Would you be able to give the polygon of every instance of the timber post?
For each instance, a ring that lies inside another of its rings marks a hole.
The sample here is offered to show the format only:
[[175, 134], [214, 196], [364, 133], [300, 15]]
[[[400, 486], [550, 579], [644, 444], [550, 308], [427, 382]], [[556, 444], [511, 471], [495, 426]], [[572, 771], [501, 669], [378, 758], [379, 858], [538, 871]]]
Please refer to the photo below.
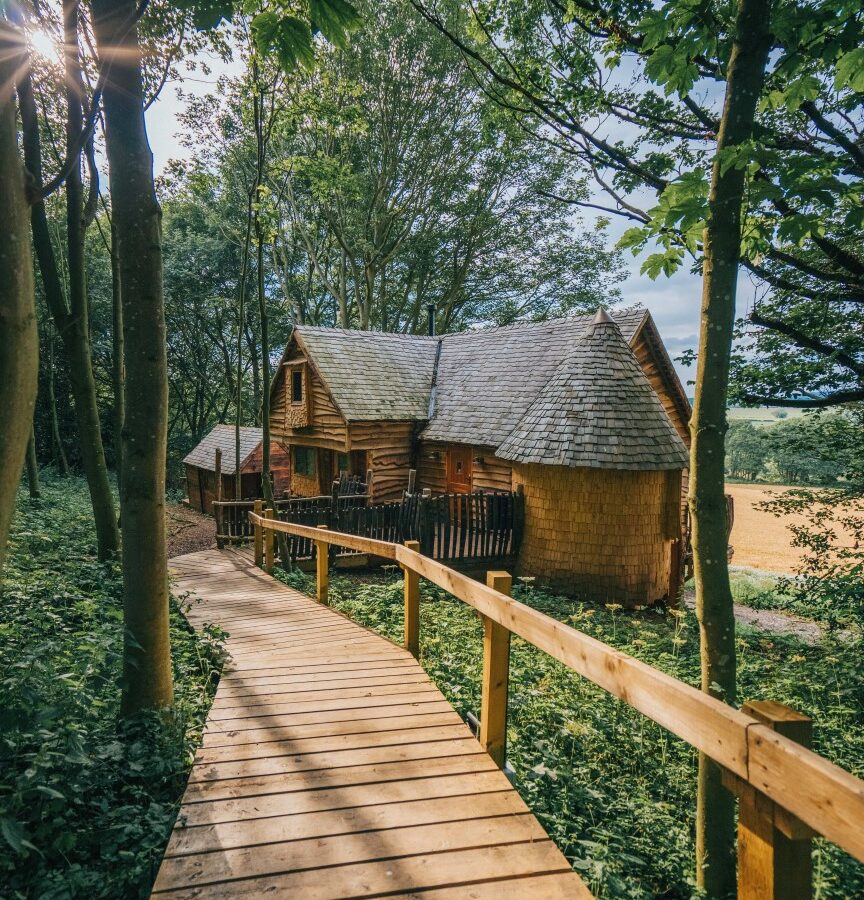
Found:
[[[506, 760], [506, 734], [509, 676], [510, 631], [490, 618], [482, 615], [484, 631], [484, 645], [480, 726], [480, 743], [500, 768], [504, 768]], [[487, 576], [487, 586], [509, 596], [512, 589], [512, 575], [503, 571], [488, 571]]]
[[[404, 582], [404, 646], [415, 658], [419, 658], [420, 645], [419, 640], [419, 605], [420, 601], [419, 586], [419, 574], [408, 566], [403, 566]], [[414, 539], [404, 542], [405, 548], [420, 553], [420, 543]]]
[[[267, 574], [272, 574], [274, 568], [275, 558], [275, 535], [269, 528], [264, 535], [264, 557], [265, 563], [264, 567]], [[268, 507], [264, 512], [264, 518], [270, 520], [274, 518], [274, 510]]]
[[[262, 526], [256, 521], [254, 525], [254, 559], [256, 567], [260, 568], [263, 567], [264, 555], [264, 536]], [[259, 517], [263, 515], [263, 500], [255, 500], [253, 510], [255, 515]]]
[[[316, 556], [316, 595], [318, 602], [324, 605], [328, 605], [329, 583], [329, 544], [324, 541], [319, 541], [315, 540]], [[317, 526], [319, 530], [329, 530], [325, 524]]]
[[415, 491], [416, 477], [417, 473], [416, 469], [413, 468], [409, 470], [408, 478], [408, 482], [407, 495], [412, 496]]
[[220, 505], [222, 498], [222, 449], [217, 447], [215, 451], [215, 460], [214, 464], [215, 476], [215, 502], [212, 506], [216, 525], [216, 536], [217, 548], [222, 550], [223, 542], [220, 536], [222, 533], [222, 509]]
[[[738, 900], [809, 900], [812, 895], [812, 839], [814, 832], [796, 817], [753, 787], [730, 773], [724, 772], [724, 785], [739, 797], [738, 852]], [[812, 719], [780, 703], [773, 701], [749, 701], [742, 706], [742, 712], [787, 738], [809, 748], [812, 736]]]

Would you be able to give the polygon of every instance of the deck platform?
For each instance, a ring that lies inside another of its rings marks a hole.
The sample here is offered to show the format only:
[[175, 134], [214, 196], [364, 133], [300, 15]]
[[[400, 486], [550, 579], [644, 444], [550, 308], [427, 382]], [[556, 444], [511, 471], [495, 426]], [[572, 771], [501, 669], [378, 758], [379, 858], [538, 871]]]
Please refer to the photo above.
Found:
[[191, 624], [218, 623], [229, 633], [227, 648], [231, 656], [219, 685], [176, 823], [153, 890], [155, 898], [291, 897], [300, 900], [340, 900], [363, 897], [460, 898], [483, 900], [582, 898], [591, 895], [508, 781], [410, 653], [256, 569], [248, 554], [229, 549], [193, 553], [170, 561], [177, 589], [198, 597], [189, 614]]

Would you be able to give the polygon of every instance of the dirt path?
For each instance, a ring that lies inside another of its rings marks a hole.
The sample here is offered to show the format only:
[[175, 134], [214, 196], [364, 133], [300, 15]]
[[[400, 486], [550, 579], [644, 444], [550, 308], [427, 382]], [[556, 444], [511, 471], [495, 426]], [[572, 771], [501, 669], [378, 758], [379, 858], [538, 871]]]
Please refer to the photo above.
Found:
[[168, 557], [172, 558], [181, 555], [215, 547], [215, 523], [214, 519], [188, 507], [179, 505], [167, 505], [166, 512], [167, 540]]
[[[736, 622], [757, 629], [771, 633], [792, 636], [805, 643], [812, 645], [818, 644], [823, 635], [823, 628], [817, 622], [777, 610], [758, 610], [737, 603], [733, 605]], [[684, 603], [692, 610], [695, 606], [695, 593], [687, 590], [684, 595]]]

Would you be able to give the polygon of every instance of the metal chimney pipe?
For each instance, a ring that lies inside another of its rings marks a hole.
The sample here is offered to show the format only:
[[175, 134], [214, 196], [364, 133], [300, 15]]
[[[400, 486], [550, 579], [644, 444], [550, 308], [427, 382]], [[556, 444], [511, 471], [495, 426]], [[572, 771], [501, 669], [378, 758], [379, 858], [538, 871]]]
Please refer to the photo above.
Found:
[[436, 323], [435, 318], [436, 308], [434, 303], [427, 303], [428, 325], [428, 332], [429, 336], [435, 336], [436, 332]]

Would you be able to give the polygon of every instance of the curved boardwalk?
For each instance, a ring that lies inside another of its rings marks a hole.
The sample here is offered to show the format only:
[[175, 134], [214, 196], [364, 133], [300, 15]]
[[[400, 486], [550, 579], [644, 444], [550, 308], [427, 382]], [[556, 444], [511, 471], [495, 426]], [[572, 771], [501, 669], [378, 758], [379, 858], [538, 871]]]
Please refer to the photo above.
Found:
[[209, 550], [176, 558], [170, 562], [179, 589], [200, 598], [188, 616], [193, 625], [216, 622], [229, 632], [227, 647], [232, 657], [222, 677], [153, 894], [168, 898], [266, 896], [316, 900], [363, 897], [465, 898], [578, 898], [591, 896], [513, 788], [410, 654], [330, 609], [270, 578], [240, 552]]

